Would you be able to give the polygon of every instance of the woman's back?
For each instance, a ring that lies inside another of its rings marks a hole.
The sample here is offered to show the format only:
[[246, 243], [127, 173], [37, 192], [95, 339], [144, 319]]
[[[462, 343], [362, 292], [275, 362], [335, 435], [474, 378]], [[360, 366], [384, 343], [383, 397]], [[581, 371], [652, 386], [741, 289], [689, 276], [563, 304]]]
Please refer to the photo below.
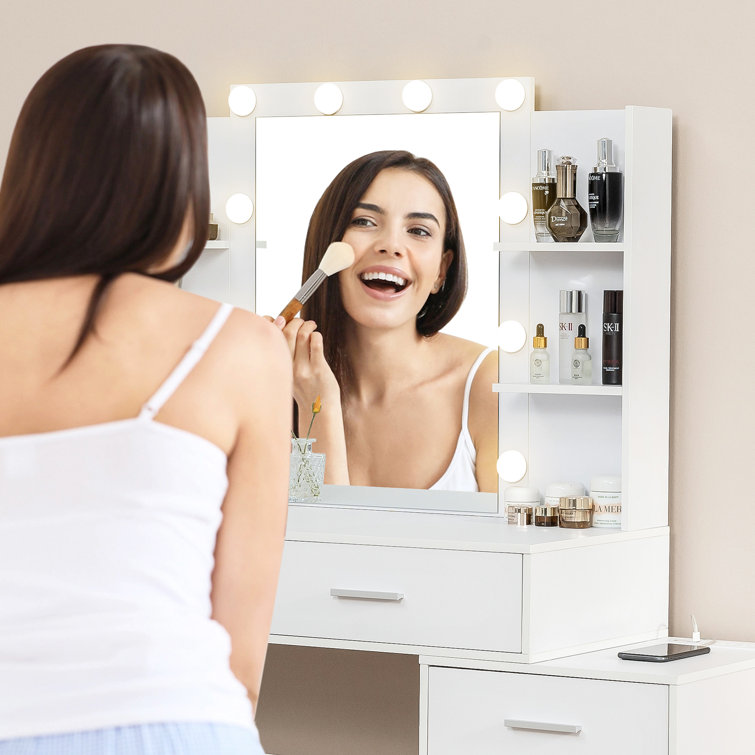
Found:
[[[251, 726], [251, 712], [246, 691], [229, 669], [230, 634], [215, 620], [211, 599], [215, 544], [228, 485], [226, 466], [246, 422], [240, 397], [262, 372], [273, 335], [285, 360], [283, 343], [269, 324], [250, 314], [226, 308], [146, 277], [127, 275], [114, 281], [98, 315], [96, 332], [62, 373], [60, 369], [75, 339], [95, 279], [71, 278], [0, 286], [0, 341], [6, 345], [0, 363], [0, 554], [0, 739], [152, 721], [203, 720]], [[142, 409], [180, 362], [204, 331], [206, 352], [186, 374], [160, 393], [165, 405]]]

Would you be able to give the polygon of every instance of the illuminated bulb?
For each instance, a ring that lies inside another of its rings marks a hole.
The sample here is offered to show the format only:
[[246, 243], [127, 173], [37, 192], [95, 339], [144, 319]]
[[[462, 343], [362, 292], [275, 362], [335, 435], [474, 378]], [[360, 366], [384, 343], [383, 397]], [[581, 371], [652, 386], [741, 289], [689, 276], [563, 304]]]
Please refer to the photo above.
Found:
[[256, 96], [253, 90], [246, 86], [234, 86], [231, 91], [228, 98], [228, 103], [231, 110], [235, 115], [244, 117], [250, 115], [254, 110], [256, 106]]
[[505, 482], [514, 483], [519, 481], [525, 476], [527, 469], [527, 463], [525, 457], [521, 452], [514, 450], [507, 450], [500, 455], [497, 461], [496, 468], [499, 476]]
[[500, 198], [499, 205], [499, 214], [502, 220], [508, 224], [512, 225], [521, 222], [527, 216], [528, 208], [527, 202], [524, 196], [517, 192], [507, 192]]
[[343, 104], [343, 95], [340, 89], [336, 84], [330, 83], [319, 85], [314, 96], [314, 103], [318, 111], [326, 115], [332, 115], [338, 112]]
[[242, 193], [238, 193], [229, 197], [225, 206], [226, 215], [230, 221], [239, 224], [246, 223], [252, 216], [254, 208], [254, 204], [250, 197]]
[[523, 104], [525, 97], [525, 89], [521, 82], [515, 79], [504, 79], [498, 85], [495, 92], [495, 98], [497, 103], [503, 110], [510, 111], [516, 110]]
[[500, 345], [503, 350], [509, 353], [514, 353], [520, 350], [524, 345], [526, 341], [526, 332], [524, 327], [519, 321], [509, 320], [503, 322], [499, 327], [498, 332]]
[[414, 112], [422, 112], [428, 108], [431, 104], [433, 95], [431, 87], [425, 82], [420, 80], [414, 80], [406, 84], [402, 91], [402, 101], [406, 107]]

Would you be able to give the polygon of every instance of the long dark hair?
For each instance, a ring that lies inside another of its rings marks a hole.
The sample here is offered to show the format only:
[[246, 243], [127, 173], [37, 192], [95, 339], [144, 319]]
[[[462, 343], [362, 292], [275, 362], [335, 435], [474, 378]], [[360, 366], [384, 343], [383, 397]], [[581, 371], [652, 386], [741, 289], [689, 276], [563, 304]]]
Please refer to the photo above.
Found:
[[[0, 283], [89, 274], [100, 276], [69, 362], [94, 328], [96, 312], [109, 283], [121, 273], [134, 272], [173, 282], [190, 270], [206, 243], [209, 214], [209, 190], [205, 109], [198, 85], [186, 67], [173, 56], [149, 47], [130, 45], [103, 45], [77, 50], [54, 65], [35, 83], [22, 108], [13, 134], [0, 190]], [[193, 223], [193, 238], [185, 258], [170, 268], [153, 274], [147, 271], [165, 260], [178, 241], [187, 216]]]
[[[427, 179], [437, 190], [443, 202], [446, 215], [444, 250], [452, 250], [453, 256], [442, 289], [428, 298], [416, 319], [417, 333], [428, 337], [435, 334], [452, 319], [463, 302], [467, 286], [467, 269], [465, 249], [454, 199], [447, 181], [436, 165], [429, 160], [417, 157], [406, 151], [387, 150], [374, 152], [358, 158], [342, 169], [327, 188], [314, 209], [306, 236], [302, 280], [305, 281], [318, 266], [329, 244], [342, 239], [351, 220], [354, 210], [377, 175], [384, 169], [397, 168], [413, 172]], [[343, 389], [348, 387], [352, 372], [344, 346], [347, 317], [341, 298], [338, 276], [329, 277], [305, 305], [301, 316], [315, 321], [323, 335], [325, 357]]]

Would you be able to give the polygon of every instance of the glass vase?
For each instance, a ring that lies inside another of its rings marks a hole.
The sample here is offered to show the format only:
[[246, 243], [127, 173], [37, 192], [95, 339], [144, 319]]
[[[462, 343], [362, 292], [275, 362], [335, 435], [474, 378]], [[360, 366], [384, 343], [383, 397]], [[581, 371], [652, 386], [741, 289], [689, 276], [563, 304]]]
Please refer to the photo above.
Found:
[[325, 460], [325, 454], [312, 452], [312, 445], [317, 439], [303, 439], [291, 438], [292, 447], [290, 462], [289, 489], [289, 501], [299, 503], [314, 503], [319, 501], [324, 482]]

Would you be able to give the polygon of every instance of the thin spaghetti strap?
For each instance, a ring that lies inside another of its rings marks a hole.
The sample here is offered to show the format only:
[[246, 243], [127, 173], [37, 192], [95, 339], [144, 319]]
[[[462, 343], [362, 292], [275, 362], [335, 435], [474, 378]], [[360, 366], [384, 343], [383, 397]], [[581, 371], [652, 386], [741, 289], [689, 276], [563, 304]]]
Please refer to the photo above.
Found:
[[468, 433], [468, 425], [469, 401], [473, 380], [479, 367], [483, 361], [491, 352], [496, 351], [491, 346], [482, 351], [473, 364], [468, 374], [465, 386], [462, 413], [462, 433]]
[[152, 420], [199, 361], [222, 327], [233, 309], [232, 305], [223, 302], [220, 306], [207, 327], [200, 337], [193, 342], [188, 351], [162, 384], [152, 396], [143, 406], [139, 415], [140, 419]]

